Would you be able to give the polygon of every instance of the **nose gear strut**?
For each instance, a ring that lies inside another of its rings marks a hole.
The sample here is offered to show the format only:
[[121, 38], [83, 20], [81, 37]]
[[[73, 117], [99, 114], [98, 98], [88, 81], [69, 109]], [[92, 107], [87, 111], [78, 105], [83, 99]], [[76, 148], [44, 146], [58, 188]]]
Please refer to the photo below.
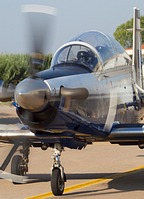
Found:
[[51, 170], [51, 187], [52, 191], [55, 196], [59, 196], [63, 194], [64, 189], [66, 180], [66, 176], [64, 172], [64, 168], [62, 167], [60, 159], [61, 153], [63, 149], [63, 148], [60, 143], [56, 143], [55, 145], [54, 143], [54, 153], [52, 157], [53, 159], [53, 164]]

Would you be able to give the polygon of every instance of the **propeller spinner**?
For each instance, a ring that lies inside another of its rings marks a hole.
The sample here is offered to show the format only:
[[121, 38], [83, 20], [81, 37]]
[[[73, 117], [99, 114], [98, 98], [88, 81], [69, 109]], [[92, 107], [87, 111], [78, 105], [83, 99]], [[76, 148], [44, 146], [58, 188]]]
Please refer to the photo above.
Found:
[[15, 91], [15, 100], [18, 105], [27, 110], [34, 111], [34, 112], [39, 111], [40, 111], [47, 105], [50, 98], [50, 91], [48, 87], [44, 82], [44, 81], [38, 78], [27, 78], [18, 84]]

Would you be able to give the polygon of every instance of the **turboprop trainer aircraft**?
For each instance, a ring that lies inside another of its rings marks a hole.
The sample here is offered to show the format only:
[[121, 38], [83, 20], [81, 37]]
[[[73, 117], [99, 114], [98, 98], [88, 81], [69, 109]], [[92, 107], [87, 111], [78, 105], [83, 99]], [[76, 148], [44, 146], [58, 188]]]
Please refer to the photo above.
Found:
[[[16, 112], [23, 126], [20, 130], [0, 130], [0, 141], [6, 143], [13, 143], [14, 145], [5, 161], [1, 166], [1, 171], [4, 171], [11, 159], [11, 172], [15, 177], [14, 183], [17, 182], [17, 175], [24, 176], [28, 170], [28, 159], [30, 146], [39, 147], [44, 150], [49, 147], [54, 149], [53, 160], [53, 164], [51, 170], [51, 188], [54, 195], [62, 195], [64, 190], [66, 179], [63, 166], [60, 161], [60, 157], [61, 153], [65, 147], [72, 149], [83, 149], [89, 144], [100, 141], [108, 141], [113, 144], [128, 145], [137, 145], [141, 148], [144, 148], [144, 132], [143, 127], [144, 120], [143, 91], [143, 80], [141, 56], [140, 25], [140, 14], [139, 9], [134, 8], [133, 47], [133, 58], [132, 60], [118, 42], [104, 33], [97, 31], [91, 31], [85, 32], [77, 36], [69, 42], [60, 47], [53, 56], [50, 69], [34, 73], [29, 77], [20, 82], [15, 88], [14, 97], [14, 104], [16, 108]], [[35, 67], [43, 61], [37, 52], [32, 59], [32, 66]], [[22, 146], [21, 155], [13, 155], [19, 146]]]

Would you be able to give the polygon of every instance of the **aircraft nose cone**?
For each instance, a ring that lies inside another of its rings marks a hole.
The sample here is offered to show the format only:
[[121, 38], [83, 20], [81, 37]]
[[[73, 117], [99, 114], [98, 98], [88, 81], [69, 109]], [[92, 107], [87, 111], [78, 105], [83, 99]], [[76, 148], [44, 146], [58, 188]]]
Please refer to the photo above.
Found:
[[15, 90], [15, 100], [18, 105], [27, 110], [29, 110], [35, 112], [43, 110], [43, 108], [47, 105], [50, 98], [50, 91], [48, 86], [42, 79], [36, 78], [27, 78], [18, 84]]

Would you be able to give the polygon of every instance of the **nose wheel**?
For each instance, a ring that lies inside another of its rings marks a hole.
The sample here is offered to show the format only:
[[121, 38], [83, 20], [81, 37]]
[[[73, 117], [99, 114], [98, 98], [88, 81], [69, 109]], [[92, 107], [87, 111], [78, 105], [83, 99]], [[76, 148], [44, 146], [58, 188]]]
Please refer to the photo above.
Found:
[[60, 143], [54, 145], [54, 153], [52, 157], [53, 158], [53, 162], [51, 174], [51, 188], [52, 192], [55, 196], [59, 196], [63, 194], [65, 186], [66, 178], [66, 176], [64, 172], [64, 169], [61, 164], [60, 160], [60, 156], [62, 151], [62, 147]]
[[55, 168], [52, 172], [51, 179], [51, 187], [52, 191], [55, 196], [59, 196], [63, 194], [64, 189], [65, 185], [65, 182], [61, 175], [61, 172], [59, 168]]

